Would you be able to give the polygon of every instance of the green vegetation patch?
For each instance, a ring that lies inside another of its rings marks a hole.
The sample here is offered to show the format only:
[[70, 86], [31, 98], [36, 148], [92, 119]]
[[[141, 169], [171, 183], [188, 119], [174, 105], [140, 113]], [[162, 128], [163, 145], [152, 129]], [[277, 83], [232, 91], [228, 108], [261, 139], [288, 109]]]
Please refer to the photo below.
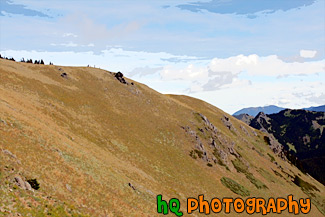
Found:
[[195, 118], [198, 122], [199, 123], [203, 122], [202, 118], [199, 113], [195, 112], [194, 115]]
[[243, 186], [239, 184], [235, 181], [231, 179], [226, 177], [222, 177], [221, 180], [221, 182], [222, 184], [233, 192], [241, 196], [246, 197], [244, 196], [249, 196], [250, 194], [249, 190], [248, 190]]
[[276, 160], [275, 159], [271, 154], [267, 153], [268, 157], [269, 156], [272, 163]]
[[191, 150], [189, 155], [194, 159], [201, 158], [203, 158], [203, 152], [197, 149], [193, 149], [195, 150]]
[[320, 194], [316, 192], [320, 192], [318, 188], [315, 186], [303, 180], [298, 176], [296, 175], [293, 181], [294, 183], [302, 189], [302, 191], [310, 197], [312, 202], [323, 215], [325, 215], [325, 205], [324, 200], [325, 202], [324, 196], [318, 195]]
[[266, 179], [271, 182], [275, 183], [277, 181], [273, 175], [272, 175], [268, 172], [262, 168], [261, 168], [257, 170], [259, 171], [258, 172]]
[[194, 151], [192, 150], [191, 150], [189, 155], [194, 159], [197, 159], [197, 157]]
[[217, 150], [215, 149], [213, 153], [213, 154], [216, 158], [217, 159], [217, 163], [222, 166], [226, 167], [226, 165], [222, 160]]
[[268, 189], [268, 187], [262, 182], [254, 177], [252, 173], [248, 173], [247, 172], [246, 177], [257, 189]]
[[236, 159], [232, 161], [232, 163], [237, 171], [237, 172], [245, 174], [246, 178], [258, 189], [267, 189], [268, 187], [263, 183], [259, 180], [255, 178], [253, 174], [248, 171], [248, 166], [245, 165], [241, 160], [237, 159]]
[[202, 158], [203, 156], [203, 152], [199, 150], [195, 149], [194, 152], [199, 156], [197, 157]]
[[248, 172], [248, 168], [241, 160], [237, 159], [236, 159], [232, 161], [232, 163], [237, 171], [237, 172], [246, 174]]
[[289, 149], [290, 152], [291, 150], [295, 152], [296, 154], [297, 152], [297, 151], [294, 145], [293, 144], [288, 142], [287, 145]]
[[294, 180], [293, 181], [297, 186], [301, 187], [303, 191], [314, 191], [314, 190], [319, 192], [319, 189], [313, 185], [303, 180], [298, 176], [295, 176]]

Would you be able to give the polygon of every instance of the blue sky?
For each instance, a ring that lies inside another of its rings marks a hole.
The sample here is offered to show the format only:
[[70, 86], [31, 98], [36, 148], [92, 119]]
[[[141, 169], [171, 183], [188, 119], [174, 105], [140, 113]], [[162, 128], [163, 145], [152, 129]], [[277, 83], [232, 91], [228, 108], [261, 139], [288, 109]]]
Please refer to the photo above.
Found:
[[112, 71], [121, 71], [128, 77], [146, 84], [160, 92], [190, 95], [207, 101], [231, 114], [244, 107], [261, 106], [274, 104], [283, 107], [297, 108], [322, 105], [325, 103], [325, 0], [237, 0], [171, 1], [167, 0], [159, 1], [112, 0], [74, 1], [70, 0], [50, 1], [20, 0], [0, 0], [0, 50], [1, 54], [18, 59], [22, 57], [44, 59], [47, 64], [50, 60], [59, 65], [92, 65]]

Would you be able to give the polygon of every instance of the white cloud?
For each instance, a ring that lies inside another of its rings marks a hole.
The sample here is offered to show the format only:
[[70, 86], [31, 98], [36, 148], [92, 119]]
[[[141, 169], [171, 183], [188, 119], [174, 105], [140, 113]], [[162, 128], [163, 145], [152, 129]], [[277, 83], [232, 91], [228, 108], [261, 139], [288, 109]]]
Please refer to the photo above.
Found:
[[[323, 89], [324, 83], [312, 81], [308, 82], [307, 81], [301, 82], [284, 82], [280, 81], [278, 82], [268, 82], [254, 83], [251, 85], [245, 84], [231, 85], [231, 88], [224, 88], [217, 91], [200, 92], [192, 93], [190, 95], [206, 101], [231, 114], [245, 107], [253, 107], [269, 105], [274, 105], [296, 109], [312, 106], [325, 105], [325, 93]], [[310, 93], [309, 95], [299, 95], [295, 94], [295, 91], [302, 93]], [[309, 92], [312, 85], [314, 87], [311, 93]]]
[[141, 77], [154, 74], [163, 69], [163, 67], [151, 67], [145, 66], [147, 67], [138, 67], [134, 68], [131, 72], [128, 73], [128, 76], [134, 77], [132, 76], [139, 75], [137, 76]]
[[66, 37], [74, 37], [74, 38], [78, 37], [78, 36], [72, 33], [65, 33], [61, 36]]
[[78, 45], [78, 44], [71, 42], [67, 42], [69, 43], [61, 43], [59, 44], [53, 43], [49, 44], [52, 46], [56, 46], [71, 47], [77, 47]]
[[208, 68], [206, 67], [197, 67], [192, 64], [190, 64], [185, 67], [186, 68], [176, 68], [170, 65], [165, 66], [161, 73], [160, 74], [163, 80], [189, 80], [194, 81], [198, 80], [207, 79], [208, 77]]
[[92, 43], [87, 44], [89, 45], [85, 45], [77, 44], [73, 42], [70, 42], [66, 43], [58, 43], [60, 44], [53, 43], [49, 44], [52, 46], [56, 46], [71, 47], [92, 47], [96, 46]]
[[294, 75], [304, 75], [317, 73], [324, 72], [325, 60], [316, 61], [310, 62], [285, 62], [275, 55], [261, 57], [255, 54], [246, 56], [242, 55], [231, 57], [224, 59], [220, 59], [216, 58], [211, 61], [210, 67], [214, 72], [223, 71], [229, 71], [235, 74], [239, 74], [240, 72], [247, 71], [251, 75], [258, 75], [275, 76], [280, 77]]
[[[246, 56], [244, 55], [240, 55], [227, 58], [215, 58], [205, 65], [207, 66], [198, 67], [192, 64], [187, 65], [186, 67], [180, 68], [173, 66], [166, 66], [161, 73], [161, 77], [165, 80], [182, 80], [192, 82], [189, 88], [189, 92], [206, 91], [211, 91], [226, 87], [233, 83], [241, 73], [246, 72], [251, 76], [267, 76], [280, 78], [283, 77], [301, 75], [309, 75], [317, 73], [324, 73], [325, 67], [325, 60], [302, 62], [285, 62], [275, 55], [265, 56], [267, 57], [261, 57], [255, 54]], [[250, 83], [246, 81], [244, 83]]]
[[318, 51], [312, 50], [300, 50], [300, 56], [304, 58], [311, 58], [315, 57], [315, 56], [317, 52]]

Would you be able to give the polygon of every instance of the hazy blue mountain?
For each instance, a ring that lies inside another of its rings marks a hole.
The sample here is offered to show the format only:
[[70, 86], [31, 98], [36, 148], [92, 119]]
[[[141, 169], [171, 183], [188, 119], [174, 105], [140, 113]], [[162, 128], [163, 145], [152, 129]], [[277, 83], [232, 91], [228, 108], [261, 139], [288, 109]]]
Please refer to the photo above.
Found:
[[321, 105], [323, 106], [312, 107], [306, 108], [302, 108], [305, 110], [319, 112], [325, 112], [325, 105]]
[[[255, 117], [259, 112], [263, 112], [265, 114], [272, 114], [277, 113], [285, 109], [287, 109], [273, 105], [269, 105], [271, 106], [255, 107], [244, 108], [234, 113], [233, 116], [237, 116], [243, 114], [247, 114]], [[301, 108], [304, 110], [319, 112], [325, 112], [325, 105], [321, 105], [323, 106], [310, 107], [306, 108]]]
[[244, 108], [234, 113], [233, 116], [235, 115], [246, 114], [250, 115], [255, 117], [259, 112], [262, 112], [266, 114], [271, 114], [281, 112], [279, 111], [286, 109], [284, 108], [273, 105], [269, 105], [271, 106], [255, 107]]

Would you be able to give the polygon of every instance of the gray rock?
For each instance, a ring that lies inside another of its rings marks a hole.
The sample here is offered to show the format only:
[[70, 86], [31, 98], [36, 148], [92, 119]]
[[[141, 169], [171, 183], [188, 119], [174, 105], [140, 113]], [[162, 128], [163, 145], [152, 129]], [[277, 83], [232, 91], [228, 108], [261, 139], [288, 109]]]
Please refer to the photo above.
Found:
[[66, 184], [66, 189], [71, 192], [72, 190], [70, 185], [68, 184]]
[[252, 119], [254, 119], [254, 117], [247, 114], [242, 114], [238, 115], [232, 115], [239, 120], [240, 120], [247, 124], [248, 125], [250, 124]]
[[27, 181], [23, 182], [25, 183], [25, 186], [26, 190], [33, 191], [31, 186]]
[[199, 115], [202, 119], [207, 127], [211, 130], [216, 134], [218, 131], [218, 129], [209, 121], [207, 117], [200, 113], [199, 114]]
[[225, 115], [223, 115], [223, 117], [221, 119], [223, 123], [228, 129], [233, 131], [236, 132], [237, 130], [236, 129], [231, 122], [229, 118]]
[[5, 155], [6, 154], [15, 159], [17, 159], [16, 154], [15, 156], [12, 152], [8, 151], [10, 150], [2, 149], [2, 151]]
[[268, 135], [263, 137], [265, 138], [264, 139], [266, 143], [267, 142], [271, 150], [277, 155], [284, 160], [286, 160], [285, 154], [284, 152], [284, 148], [273, 135], [266, 132], [264, 132]]
[[3, 124], [7, 126], [8, 125], [6, 121], [4, 120], [2, 120], [0, 119]]
[[14, 178], [14, 180], [16, 183], [18, 187], [25, 188], [25, 183], [19, 175], [16, 175]]
[[114, 73], [116, 74], [114, 75], [117, 80], [119, 81], [123, 84], [127, 84], [128, 86], [128, 82], [124, 79], [123, 75], [124, 77], [123, 73], [119, 72], [116, 72], [118, 73]]
[[128, 183], [128, 186], [132, 188], [134, 190], [136, 190], [136, 188], [130, 183]]
[[62, 72], [60, 76], [63, 78], [67, 78], [66, 79], [68, 78], [68, 74], [64, 72], [63, 73]]
[[244, 126], [240, 125], [241, 130], [248, 136], [251, 136], [247, 130]]
[[17, 186], [21, 188], [21, 189], [28, 190], [32, 191], [32, 187], [31, 186], [28, 182], [23, 180], [21, 177], [22, 176], [16, 175], [15, 174], [14, 181], [17, 185]]

